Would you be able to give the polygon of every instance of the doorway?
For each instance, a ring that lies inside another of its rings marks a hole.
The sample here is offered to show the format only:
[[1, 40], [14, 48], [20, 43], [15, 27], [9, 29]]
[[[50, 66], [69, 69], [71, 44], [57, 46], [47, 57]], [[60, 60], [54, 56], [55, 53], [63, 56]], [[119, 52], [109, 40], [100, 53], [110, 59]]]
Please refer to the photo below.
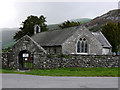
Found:
[[24, 51], [20, 51], [19, 56], [19, 69], [22, 70], [26, 70], [33, 69], [33, 65], [34, 67], [33, 62], [33, 54], [32, 54], [28, 51], [26, 50], [22, 50]]

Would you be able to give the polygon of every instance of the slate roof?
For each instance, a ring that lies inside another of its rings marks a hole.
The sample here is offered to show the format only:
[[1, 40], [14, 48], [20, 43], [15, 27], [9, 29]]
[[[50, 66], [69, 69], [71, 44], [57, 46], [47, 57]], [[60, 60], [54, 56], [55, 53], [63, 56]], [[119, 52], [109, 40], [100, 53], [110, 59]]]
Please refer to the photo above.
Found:
[[54, 30], [42, 32], [37, 34], [33, 36], [32, 35], [32, 39], [36, 41], [36, 42], [42, 46], [55, 46], [62, 45], [65, 40], [69, 37], [73, 35], [71, 34], [75, 34], [74, 33], [77, 29], [76, 28], [78, 27], [71, 27], [69, 28], [68, 28], [60, 30]]
[[110, 48], [112, 47], [110, 43], [108, 41], [104, 36], [102, 33], [103, 32], [92, 32], [92, 33], [95, 37], [102, 45], [103, 47]]
[[[36, 41], [39, 45], [44, 46], [58, 46], [63, 44], [66, 39], [67, 41], [67, 37], [68, 38], [74, 34], [79, 27], [79, 29], [84, 27], [80, 26], [76, 26], [78, 27], [73, 27], [67, 28], [60, 30], [54, 30], [42, 32], [35, 35], [31, 37], [34, 41]], [[110, 44], [101, 32], [95, 32], [93, 33], [92, 31], [92, 33], [96, 38], [102, 45], [103, 47], [107, 47], [109, 48], [112, 46]]]

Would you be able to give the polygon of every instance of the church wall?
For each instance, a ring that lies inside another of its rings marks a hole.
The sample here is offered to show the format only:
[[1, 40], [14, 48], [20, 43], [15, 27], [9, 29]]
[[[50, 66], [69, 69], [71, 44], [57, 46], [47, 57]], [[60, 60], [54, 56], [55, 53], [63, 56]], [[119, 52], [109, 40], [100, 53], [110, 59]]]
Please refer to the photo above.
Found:
[[88, 54], [98, 55], [102, 55], [102, 46], [100, 42], [92, 35], [90, 31], [87, 30], [89, 29], [84, 28], [83, 30], [79, 29], [68, 39], [62, 44], [62, 52], [65, 54], [77, 54], [76, 50], [77, 52], [76, 47], [77, 49], [77, 42], [80, 38], [85, 37], [88, 41]]

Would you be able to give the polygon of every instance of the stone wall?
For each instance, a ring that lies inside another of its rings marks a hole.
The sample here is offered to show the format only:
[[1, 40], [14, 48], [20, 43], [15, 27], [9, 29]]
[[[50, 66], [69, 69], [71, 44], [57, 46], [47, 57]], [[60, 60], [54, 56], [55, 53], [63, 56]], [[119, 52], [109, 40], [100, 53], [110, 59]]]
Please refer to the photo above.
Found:
[[99, 56], [101, 55], [97, 56], [98, 55], [94, 56], [90, 56], [92, 55], [87, 56], [75, 55], [62, 55], [64, 56], [56, 55], [58, 56], [54, 55], [45, 55], [47, 56], [38, 55], [39, 60], [35, 63], [35, 68], [48, 69], [54, 68], [69, 67], [118, 67], [118, 61], [120, 60], [120, 56]]
[[4, 69], [11, 68], [17, 68], [16, 65], [17, 67], [16, 63], [13, 58], [14, 58], [14, 54], [12, 53], [7, 53], [9, 52], [5, 53], [2, 53], [2, 68], [6, 68]]
[[43, 47], [47, 52], [49, 54], [62, 54], [62, 47], [60, 46], [43, 46]]
[[[55, 68], [70, 67], [118, 67], [118, 61], [120, 60], [120, 56], [106, 56], [108, 55], [104, 56], [96, 55], [97, 56], [91, 55], [86, 55], [88, 56], [82, 55], [50, 55], [34, 54], [34, 68], [37, 69], [50, 69]], [[2, 64], [3, 68], [14, 68], [19, 69], [16, 67], [20, 65], [16, 65], [17, 63], [15, 64], [13, 60], [12, 62], [12, 58], [9, 57], [12, 56], [10, 55], [15, 56], [11, 54], [9, 53], [3, 53], [2, 56]]]

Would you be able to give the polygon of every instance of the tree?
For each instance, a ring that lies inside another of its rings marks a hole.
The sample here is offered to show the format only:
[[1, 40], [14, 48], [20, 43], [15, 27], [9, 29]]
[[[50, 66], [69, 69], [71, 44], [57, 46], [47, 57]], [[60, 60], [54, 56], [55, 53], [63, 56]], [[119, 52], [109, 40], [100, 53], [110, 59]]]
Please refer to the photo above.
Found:
[[22, 23], [22, 27], [20, 27], [20, 29], [21, 31], [16, 32], [13, 38], [16, 40], [17, 40], [24, 36], [25, 35], [27, 35], [32, 36], [34, 33], [34, 27], [35, 25], [39, 25], [41, 29], [41, 32], [49, 30], [47, 28], [47, 27], [46, 23], [45, 25], [46, 19], [47, 18], [42, 15], [39, 17], [31, 15], [32, 16], [28, 16], [26, 20], [23, 22]]
[[64, 22], [60, 25], [58, 26], [63, 29], [64, 28], [72, 27], [77, 26], [78, 26], [82, 23], [78, 22], [76, 22], [67, 20], [67, 21]]
[[109, 23], [104, 26], [103, 25], [102, 32], [107, 39], [109, 41], [113, 48], [112, 50], [113, 52], [117, 52], [119, 49], [118, 48], [120, 44], [120, 24], [116, 24], [111, 22]]

